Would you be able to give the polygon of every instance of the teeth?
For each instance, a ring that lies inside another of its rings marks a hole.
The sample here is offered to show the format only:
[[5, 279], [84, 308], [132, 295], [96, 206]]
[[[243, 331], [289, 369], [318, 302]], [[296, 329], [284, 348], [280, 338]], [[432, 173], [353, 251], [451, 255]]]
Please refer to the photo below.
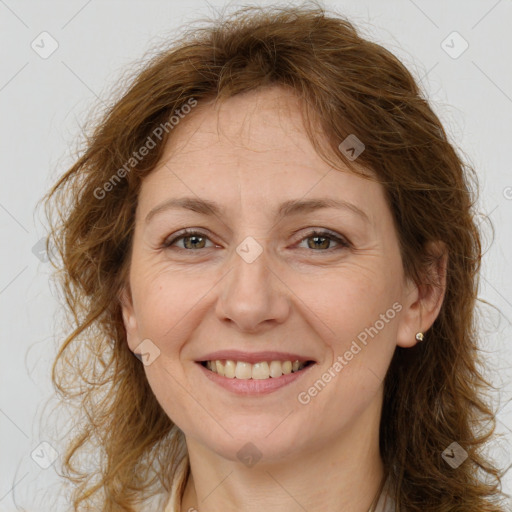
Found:
[[225, 366], [219, 359], [218, 361], [217, 359], [216, 364], [217, 373], [222, 376], [225, 376]]
[[234, 361], [230, 360], [226, 360], [224, 365], [225, 377], [232, 378], [236, 377], [235, 376], [235, 371], [236, 365]]
[[[283, 374], [289, 374], [292, 372], [293, 366], [292, 362], [290, 361], [286, 361], [282, 363], [282, 368]], [[296, 361], [297, 365], [297, 369], [299, 368], [299, 364], [298, 361]]]
[[252, 379], [268, 379], [270, 376], [270, 371], [269, 366], [267, 362], [262, 362], [252, 365]]
[[269, 371], [270, 377], [275, 378], [280, 377], [283, 373], [282, 369], [282, 365], [280, 361], [271, 361]]
[[236, 378], [241, 379], [245, 379], [243, 380], [249, 379], [252, 377], [251, 366], [253, 366], [249, 363], [239, 361], [236, 363], [235, 376]]
[[215, 373], [228, 378], [235, 378], [245, 380], [251, 379], [260, 380], [271, 378], [275, 378], [298, 371], [304, 368], [307, 362], [291, 361], [272, 361], [268, 362], [264, 361], [253, 364], [242, 361], [224, 360], [206, 361], [206, 367]]

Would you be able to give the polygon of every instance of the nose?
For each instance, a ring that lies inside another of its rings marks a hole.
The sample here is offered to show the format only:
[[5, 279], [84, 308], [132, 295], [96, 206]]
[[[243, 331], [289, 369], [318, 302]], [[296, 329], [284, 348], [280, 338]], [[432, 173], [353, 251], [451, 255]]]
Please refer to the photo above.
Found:
[[256, 332], [268, 327], [278, 325], [284, 322], [288, 316], [291, 308], [290, 291], [286, 286], [282, 274], [280, 277], [278, 265], [273, 265], [267, 249], [253, 239], [247, 245], [241, 243], [238, 247], [229, 263], [230, 269], [220, 284], [221, 289], [216, 306], [216, 313], [219, 319], [224, 322], [231, 322], [244, 332]]

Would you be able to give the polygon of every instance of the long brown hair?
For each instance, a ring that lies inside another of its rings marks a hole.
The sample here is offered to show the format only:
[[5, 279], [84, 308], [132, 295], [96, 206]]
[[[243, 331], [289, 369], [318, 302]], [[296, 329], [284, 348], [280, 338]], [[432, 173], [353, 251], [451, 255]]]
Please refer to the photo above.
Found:
[[[391, 475], [398, 510], [425, 512], [464, 512], [501, 511], [500, 471], [481, 452], [494, 431], [495, 417], [484, 395], [491, 386], [479, 371], [480, 360], [475, 315], [482, 246], [473, 211], [478, 187], [474, 171], [456, 154], [439, 120], [403, 63], [381, 46], [362, 38], [351, 23], [315, 3], [298, 7], [246, 8], [184, 33], [147, 62], [89, 136], [84, 153], [47, 194], [45, 203], [51, 227], [50, 239], [61, 258], [59, 276], [68, 311], [72, 312], [72, 330], [61, 346], [53, 367], [52, 380], [61, 396], [78, 406], [82, 417], [68, 443], [63, 465], [64, 476], [74, 483], [73, 509], [84, 510], [94, 501], [102, 511], [131, 510], [161, 489], [169, 491], [174, 476], [173, 469], [183, 455], [184, 437], [161, 408], [147, 382], [143, 367], [128, 349], [118, 296], [127, 279], [135, 209], [142, 180], [156, 167], [167, 140], [173, 135], [171, 117], [186, 104], [225, 99], [256, 88], [275, 85], [285, 87], [300, 97], [308, 136], [323, 159], [335, 166], [341, 162], [358, 173], [350, 158], [337, 147], [351, 133], [366, 144], [356, 163], [374, 170], [385, 191], [396, 224], [405, 274], [421, 284], [433, 260], [427, 249], [429, 242], [442, 240], [448, 249], [447, 287], [442, 309], [423, 342], [410, 349], [397, 347], [385, 380], [379, 445], [385, 468]], [[455, 441], [468, 453], [468, 459], [455, 470], [444, 461], [441, 453]], [[150, 136], [154, 143], [143, 158], [132, 160]], [[94, 450], [99, 457], [86, 465], [84, 456]], [[321, 141], [311, 123], [319, 123], [325, 136]]]

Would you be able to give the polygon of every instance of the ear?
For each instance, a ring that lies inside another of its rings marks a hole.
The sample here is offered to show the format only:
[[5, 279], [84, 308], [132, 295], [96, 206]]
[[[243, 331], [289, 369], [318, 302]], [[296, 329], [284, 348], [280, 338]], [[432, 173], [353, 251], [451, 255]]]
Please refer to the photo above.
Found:
[[417, 284], [408, 278], [404, 292], [403, 311], [397, 335], [397, 345], [405, 348], [409, 348], [419, 343], [415, 338], [417, 332], [425, 333], [432, 326], [440, 311], [446, 291], [446, 275], [448, 260], [448, 252], [444, 243], [440, 241], [428, 243], [426, 249], [429, 256], [429, 262], [422, 277], [422, 283]]
[[119, 295], [122, 311], [123, 321], [127, 335], [127, 342], [130, 349], [133, 353], [139, 342], [138, 326], [134, 310], [131, 292], [128, 284], [123, 286], [123, 287]]

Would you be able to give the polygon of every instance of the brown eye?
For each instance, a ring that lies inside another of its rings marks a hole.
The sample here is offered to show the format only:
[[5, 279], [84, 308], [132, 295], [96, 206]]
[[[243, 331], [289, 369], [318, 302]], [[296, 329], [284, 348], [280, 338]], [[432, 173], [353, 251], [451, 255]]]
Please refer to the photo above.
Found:
[[[319, 252], [326, 252], [330, 250], [335, 250], [350, 247], [350, 243], [343, 238], [332, 233], [329, 231], [322, 230], [318, 231], [313, 231], [301, 239], [301, 242], [308, 240], [307, 244], [307, 248]], [[201, 232], [192, 230], [184, 230], [176, 236], [169, 240], [166, 240], [162, 245], [163, 248], [169, 248], [176, 245], [179, 241], [183, 240], [183, 247], [176, 247], [180, 250], [185, 250], [192, 251], [198, 249], [205, 249], [210, 247], [206, 246], [207, 241], [211, 241], [208, 236]], [[334, 241], [338, 246], [333, 248], [331, 246]]]
[[339, 247], [333, 249], [342, 248], [346, 248], [350, 246], [348, 242], [342, 238], [335, 235], [328, 231], [313, 231], [301, 240], [301, 242], [305, 240], [311, 240], [311, 242], [308, 242], [308, 248], [315, 250], [320, 250], [320, 252], [324, 252], [332, 248], [330, 246], [333, 241], [337, 243]]
[[168, 248], [176, 244], [177, 241], [184, 240], [183, 247], [177, 247], [180, 249], [186, 250], [203, 249], [209, 247], [205, 247], [206, 241], [210, 239], [203, 233], [195, 231], [184, 231], [179, 235], [175, 237], [170, 240], [164, 242], [163, 247]]

